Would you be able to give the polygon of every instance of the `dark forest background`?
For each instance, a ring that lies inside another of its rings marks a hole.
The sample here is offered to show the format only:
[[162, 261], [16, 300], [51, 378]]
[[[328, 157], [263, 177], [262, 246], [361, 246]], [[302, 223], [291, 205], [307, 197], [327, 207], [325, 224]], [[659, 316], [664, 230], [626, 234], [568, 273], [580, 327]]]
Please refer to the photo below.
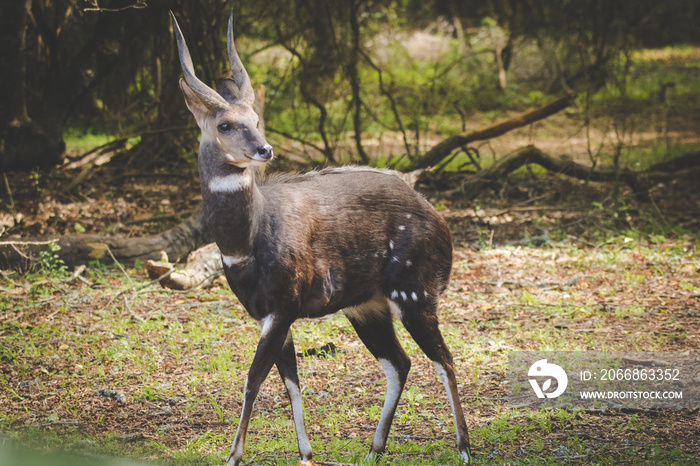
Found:
[[[229, 10], [233, 9], [238, 48], [255, 85], [267, 88], [265, 115], [269, 136], [283, 156], [324, 163], [356, 162], [405, 166], [429, 150], [429, 136], [457, 134], [480, 118], [534, 108], [568, 92], [576, 95], [578, 107], [586, 111], [583, 123], [601, 111], [623, 126], [634, 115], [651, 118], [697, 117], [700, 88], [696, 67], [680, 81], [673, 66], [664, 71], [639, 63], [639, 50], [690, 47], [700, 41], [700, 6], [697, 1], [513, 0], [466, 1], [306, 0], [264, 2], [95, 0], [91, 1], [6, 0], [0, 9], [0, 171], [29, 170], [59, 165], [66, 160], [66, 143], [88, 135], [102, 135], [94, 140], [120, 150], [120, 162], [146, 166], [190, 158], [198, 133], [181, 99], [177, 83], [181, 74], [167, 11], [178, 14], [199, 75], [210, 85], [226, 73], [225, 28]], [[397, 144], [380, 153], [367, 141], [394, 134]], [[614, 143], [607, 154], [615, 158]]]

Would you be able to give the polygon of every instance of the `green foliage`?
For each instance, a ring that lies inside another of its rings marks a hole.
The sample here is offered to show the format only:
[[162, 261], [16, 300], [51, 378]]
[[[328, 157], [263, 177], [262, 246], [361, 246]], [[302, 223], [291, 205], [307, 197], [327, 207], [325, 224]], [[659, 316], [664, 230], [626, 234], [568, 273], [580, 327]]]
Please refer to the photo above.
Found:
[[57, 253], [62, 248], [56, 242], [52, 242], [47, 245], [47, 249], [40, 251], [40, 261], [43, 271], [48, 274], [56, 277], [60, 277], [66, 274], [68, 269], [64, 262]]
[[84, 153], [94, 148], [108, 143], [112, 138], [110, 135], [102, 133], [100, 134], [96, 134], [89, 130], [87, 131], [82, 131], [75, 128], [69, 128], [63, 135], [66, 146], [66, 150], [70, 152], [77, 152]]
[[[698, 107], [700, 87], [693, 74], [698, 52], [688, 45], [698, 41], [697, 10], [691, 0], [656, 3], [631, 1], [601, 2], [592, 0], [559, 2], [514, 0], [502, 8], [476, 2], [371, 1], [344, 0], [336, 3], [273, 0], [263, 10], [251, 5], [237, 5], [234, 20], [238, 49], [255, 86], [264, 84], [267, 90], [265, 115], [273, 142], [302, 142], [314, 159], [324, 156], [342, 161], [356, 160], [351, 133], [360, 131], [367, 146], [387, 133], [402, 140], [371, 156], [387, 159], [416, 157], [429, 145], [428, 136], [453, 134], [465, 127], [478, 127], [496, 117], [537, 106], [570, 88], [578, 92], [596, 88], [600, 80], [606, 84], [594, 104], [603, 111], [623, 107], [625, 113], [643, 118], [640, 109], [660, 114], [654, 106], [662, 89], [669, 90], [665, 109], [676, 114]], [[86, 14], [68, 4], [37, 0], [33, 14], [43, 18], [27, 26], [27, 46], [22, 50], [29, 117], [58, 118], [69, 151], [83, 152], [129, 134], [142, 134], [143, 138], [126, 143], [131, 162], [190, 160], [198, 132], [181, 99], [177, 83], [182, 71], [173, 46], [167, 11], [172, 8], [181, 20], [199, 78], [212, 86], [228, 70], [225, 35], [227, 16], [221, 13], [220, 1], [204, 0], [199, 3], [156, 4], [122, 13], [127, 20], [110, 15]], [[88, 86], [73, 93], [77, 79], [59, 79], [68, 76], [83, 76]], [[639, 50], [644, 46], [665, 47], [652, 54]], [[507, 85], [503, 88], [498, 70], [506, 72]], [[115, 56], [129, 56], [129, 60], [113, 61]], [[111, 42], [118, 50], [99, 46]], [[95, 60], [106, 66], [93, 67]]]

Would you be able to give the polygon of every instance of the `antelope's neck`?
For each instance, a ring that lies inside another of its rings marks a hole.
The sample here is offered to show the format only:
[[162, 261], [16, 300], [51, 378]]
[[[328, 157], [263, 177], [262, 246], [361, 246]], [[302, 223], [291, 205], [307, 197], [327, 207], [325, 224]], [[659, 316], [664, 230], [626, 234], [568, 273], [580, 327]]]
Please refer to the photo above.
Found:
[[234, 260], [244, 260], [253, 256], [253, 245], [255, 229], [257, 225], [259, 214], [262, 210], [263, 197], [256, 185], [255, 175], [252, 169], [238, 169], [232, 166], [226, 165], [217, 168], [207, 167], [200, 163], [200, 176], [205, 220], [213, 236], [223, 255]]

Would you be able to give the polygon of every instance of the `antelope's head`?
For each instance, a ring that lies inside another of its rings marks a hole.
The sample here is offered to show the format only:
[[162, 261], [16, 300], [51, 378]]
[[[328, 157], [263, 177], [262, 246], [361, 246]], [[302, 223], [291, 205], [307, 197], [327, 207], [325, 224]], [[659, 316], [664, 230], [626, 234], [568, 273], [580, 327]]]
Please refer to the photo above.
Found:
[[201, 130], [200, 157], [210, 157], [214, 159], [209, 161], [215, 163], [225, 163], [241, 168], [262, 165], [271, 160], [273, 156], [272, 147], [268, 144], [260, 130], [260, 119], [254, 110], [255, 94], [248, 75], [235, 49], [232, 27], [232, 12], [228, 23], [227, 46], [233, 79], [226, 78], [221, 82], [216, 92], [196, 77], [192, 60], [187, 46], [174, 14], [170, 12], [176, 38], [180, 61], [185, 77], [180, 80], [180, 86], [184, 94], [186, 105], [194, 116]]

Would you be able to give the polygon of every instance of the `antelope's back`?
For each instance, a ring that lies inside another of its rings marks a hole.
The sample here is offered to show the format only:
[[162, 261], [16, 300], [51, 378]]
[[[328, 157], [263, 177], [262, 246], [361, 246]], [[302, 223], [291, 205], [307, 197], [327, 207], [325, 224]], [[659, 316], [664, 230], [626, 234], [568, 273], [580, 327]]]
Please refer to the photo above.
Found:
[[314, 271], [299, 271], [300, 277], [313, 275], [315, 280], [321, 279], [330, 282], [329, 286], [344, 296], [340, 308], [368, 299], [368, 295], [355, 296], [363, 290], [375, 290], [379, 287], [386, 295], [396, 288], [398, 282], [412, 282], [436, 295], [444, 290], [450, 273], [452, 258], [451, 236], [445, 221], [425, 199], [391, 171], [360, 168], [335, 168], [301, 175], [273, 178], [262, 187], [269, 216], [266, 228], [280, 228], [280, 232], [269, 231], [269, 237], [279, 238], [273, 249], [279, 254], [280, 250], [292, 251], [297, 264], [312, 263]]

